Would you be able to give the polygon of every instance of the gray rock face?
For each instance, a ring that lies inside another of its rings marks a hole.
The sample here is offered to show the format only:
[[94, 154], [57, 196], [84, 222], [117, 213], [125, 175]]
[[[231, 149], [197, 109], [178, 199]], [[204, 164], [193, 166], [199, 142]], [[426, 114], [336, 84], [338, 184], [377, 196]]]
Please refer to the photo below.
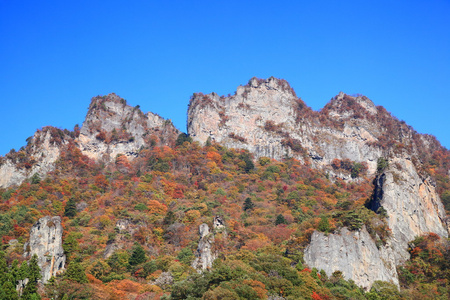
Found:
[[[18, 159], [14, 159], [8, 155], [4, 158], [4, 162], [0, 166], [0, 188], [19, 185], [25, 180], [29, 178], [36, 173], [43, 177], [55, 168], [55, 161], [59, 158], [61, 145], [65, 144], [67, 141], [64, 139], [57, 143], [52, 135], [52, 127], [47, 127], [42, 130], [37, 131], [32, 138], [28, 147], [24, 150], [17, 152]], [[21, 162], [25, 157], [28, 163]]]
[[131, 159], [137, 156], [140, 149], [144, 147], [168, 145], [173, 146], [180, 131], [175, 128], [170, 120], [166, 120], [157, 115], [150, 112], [145, 114], [137, 107], [128, 106], [125, 100], [114, 94], [103, 97], [93, 97], [85, 120], [77, 138], [72, 134], [53, 127], [45, 127], [35, 133], [24, 150], [8, 154], [4, 157], [0, 157], [0, 189], [20, 184], [37, 172], [43, 178], [49, 172], [55, 170], [55, 163], [69, 142], [74, 142], [83, 154], [97, 161], [102, 160], [106, 163], [114, 162], [118, 154], [122, 154]]
[[199, 232], [200, 238], [197, 250], [195, 254], [195, 258], [192, 264], [192, 267], [199, 271], [203, 271], [208, 269], [212, 267], [212, 264], [215, 259], [217, 255], [213, 252], [214, 235], [210, 232], [209, 227], [206, 223], [199, 225]]
[[63, 271], [66, 259], [62, 246], [62, 236], [63, 230], [60, 217], [53, 217], [47, 216], [38, 220], [31, 229], [29, 242], [24, 245], [24, 251], [25, 249], [24, 257], [30, 259], [35, 253], [38, 257], [38, 264], [41, 269], [42, 278], [41, 280], [44, 284], [52, 277]]
[[150, 112], [145, 114], [137, 107], [132, 107], [126, 104], [125, 100], [114, 94], [111, 94], [104, 97], [96, 97], [92, 99], [86, 118], [83, 124], [77, 141], [82, 153], [95, 160], [103, 159], [109, 161], [116, 158], [117, 154], [123, 154], [131, 158], [135, 157], [141, 147], [146, 147], [151, 144], [153, 138], [153, 143], [167, 145], [173, 142], [180, 132], [176, 129], [170, 121]]
[[[379, 129], [374, 127], [366, 118], [347, 121], [354, 113], [351, 109], [343, 113], [337, 109], [348, 96], [341, 93], [332, 100], [321, 118], [299, 99], [286, 81], [271, 77], [266, 80], [251, 79], [247, 85], [238, 87], [235, 95], [227, 97], [219, 97], [215, 92], [207, 95], [195, 94], [191, 99], [188, 111], [188, 133], [195, 140], [205, 144], [208, 138], [231, 148], [242, 148], [247, 149], [257, 157], [267, 156], [278, 160], [287, 157], [294, 157], [302, 161], [306, 160], [319, 167], [330, 165], [332, 160], [336, 158], [368, 163], [370, 173], [375, 173], [377, 159], [382, 153], [380, 149], [370, 146], [381, 133]], [[371, 116], [377, 113], [377, 109], [371, 101], [364, 97], [354, 97], [354, 104]], [[323, 116], [341, 125], [334, 127], [319, 123]]]
[[378, 178], [383, 178], [383, 180], [378, 180], [377, 186], [382, 192], [382, 196], [379, 204], [386, 210], [388, 217], [388, 224], [392, 232], [391, 238], [392, 244], [396, 259], [397, 264], [402, 263], [409, 258], [409, 254], [406, 250], [409, 241], [413, 240], [417, 236], [430, 232], [435, 233], [445, 238], [448, 237], [445, 210], [432, 182], [426, 178], [421, 178], [418, 174], [411, 160], [407, 157], [393, 157], [389, 163], [389, 167]]
[[345, 279], [350, 279], [354, 280], [356, 284], [366, 289], [370, 289], [373, 282], [377, 280], [388, 281], [398, 285], [398, 280], [394, 255], [391, 248], [382, 246], [378, 249], [373, 240], [364, 226], [360, 231], [350, 231], [346, 228], [342, 228], [339, 233], [326, 235], [320, 232], [314, 232], [312, 236], [310, 245], [306, 248], [304, 258], [309, 267], [315, 267], [319, 270], [322, 269], [330, 276], [335, 271], [341, 271]]

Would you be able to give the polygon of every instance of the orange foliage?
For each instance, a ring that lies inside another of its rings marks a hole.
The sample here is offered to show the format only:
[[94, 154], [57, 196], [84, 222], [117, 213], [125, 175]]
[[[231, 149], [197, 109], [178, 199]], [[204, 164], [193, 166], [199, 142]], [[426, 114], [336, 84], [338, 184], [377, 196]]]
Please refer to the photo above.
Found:
[[148, 203], [149, 212], [150, 214], [163, 215], [167, 212], [167, 206], [161, 203], [156, 200], [149, 200]]

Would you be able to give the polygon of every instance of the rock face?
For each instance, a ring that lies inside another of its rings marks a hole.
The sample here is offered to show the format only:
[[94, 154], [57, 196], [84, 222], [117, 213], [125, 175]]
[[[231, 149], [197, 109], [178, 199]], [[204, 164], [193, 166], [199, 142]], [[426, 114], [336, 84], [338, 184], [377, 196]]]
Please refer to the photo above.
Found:
[[103, 159], [107, 162], [115, 158], [119, 154], [123, 154], [129, 157], [137, 156], [138, 151], [143, 147], [147, 147], [151, 145], [173, 145], [175, 140], [180, 132], [175, 128], [170, 120], [166, 120], [159, 116], [150, 112], [145, 114], [137, 107], [132, 107], [127, 105], [126, 101], [115, 94], [110, 94], [103, 97], [94, 97], [91, 102], [87, 115], [82, 127], [77, 141], [82, 153], [95, 160]]
[[81, 130], [73, 132], [52, 127], [46, 127], [36, 132], [34, 136], [28, 139], [28, 145], [19, 151], [12, 151], [4, 157], [0, 157], [0, 189], [20, 184], [36, 173], [42, 177], [55, 169], [55, 163], [58, 159], [62, 151], [66, 150], [68, 143], [73, 143], [81, 150], [83, 154], [97, 161], [102, 160], [106, 163], [114, 162], [118, 154], [126, 155], [130, 159], [136, 157], [141, 148], [166, 145], [173, 146], [180, 131], [173, 126], [172, 122], [150, 112], [145, 114], [137, 107], [128, 106], [125, 100], [114, 94], [102, 97], [98, 96], [93, 98]]
[[24, 245], [24, 251], [25, 249], [24, 257], [30, 259], [35, 253], [38, 257], [38, 264], [41, 269], [42, 278], [41, 280], [44, 284], [52, 277], [63, 271], [66, 259], [62, 246], [62, 236], [63, 230], [60, 217], [53, 217], [47, 216], [38, 220], [31, 229], [29, 242]]
[[[206, 95], [202, 94], [195, 94], [191, 99], [188, 111], [188, 133], [193, 139], [203, 143], [210, 139], [231, 148], [242, 148], [247, 149], [257, 157], [267, 156], [276, 159], [282, 159], [286, 157], [294, 157], [301, 160], [306, 160], [318, 166], [330, 165], [333, 159], [348, 159], [359, 162], [367, 162], [370, 172], [374, 173], [376, 168], [376, 159], [383, 154], [381, 150], [370, 146], [370, 142], [376, 142], [381, 131], [370, 123], [368, 118], [377, 114], [377, 109], [371, 101], [364, 97], [351, 97], [342, 93], [335, 97], [324, 109], [321, 113], [314, 112], [299, 99], [286, 81], [271, 77], [266, 80], [252, 78], [246, 86], [238, 86], [235, 96], [221, 97], [214, 93]], [[351, 104], [355, 109], [348, 109], [342, 114], [339, 109], [346, 100], [351, 99]], [[354, 115], [361, 110], [361, 119], [354, 119]]]
[[447, 238], [448, 234], [445, 221], [446, 217], [444, 208], [434, 185], [429, 178], [421, 178], [418, 174], [410, 158], [399, 157], [395, 157], [390, 160], [389, 165], [383, 173], [377, 176], [375, 190], [379, 191], [378, 197], [374, 197], [369, 205], [375, 212], [378, 207], [383, 207], [387, 214], [388, 225], [392, 232], [391, 234], [392, 246], [394, 251], [397, 265], [409, 259], [409, 253], [406, 251], [408, 242], [412, 240], [417, 236], [430, 232], [436, 233], [442, 237]]
[[59, 157], [62, 145], [66, 144], [69, 137], [64, 134], [61, 130], [51, 127], [46, 127], [38, 131], [28, 140], [29, 144], [26, 148], [14, 153], [10, 153], [0, 160], [0, 188], [10, 187], [8, 186], [18, 185], [35, 174], [36, 173], [43, 177], [55, 168], [55, 162]]
[[222, 216], [216, 215], [213, 220], [213, 232], [210, 232], [209, 226], [204, 223], [199, 226], [199, 232], [200, 238], [197, 250], [195, 254], [195, 258], [192, 264], [192, 267], [199, 271], [203, 271], [211, 268], [214, 261], [218, 257], [218, 252], [214, 245], [215, 239], [214, 234], [221, 234], [224, 239], [227, 239], [228, 235], [226, 226], [224, 220]]
[[210, 234], [209, 226], [204, 223], [199, 226], [199, 232], [200, 238], [197, 250], [195, 254], [196, 257], [192, 263], [192, 267], [199, 271], [207, 270], [212, 267], [212, 264], [216, 257], [216, 255], [213, 250], [214, 236], [211, 232]]
[[379, 280], [391, 282], [398, 285], [398, 280], [394, 255], [391, 248], [382, 246], [378, 249], [372, 238], [364, 227], [359, 231], [350, 231], [346, 228], [342, 228], [338, 233], [325, 235], [325, 234], [317, 231], [313, 233], [310, 245], [306, 248], [304, 258], [306, 263], [311, 267], [315, 267], [319, 270], [322, 269], [329, 275], [338, 270], [343, 273], [344, 278], [354, 280], [356, 284], [369, 290], [374, 281]]

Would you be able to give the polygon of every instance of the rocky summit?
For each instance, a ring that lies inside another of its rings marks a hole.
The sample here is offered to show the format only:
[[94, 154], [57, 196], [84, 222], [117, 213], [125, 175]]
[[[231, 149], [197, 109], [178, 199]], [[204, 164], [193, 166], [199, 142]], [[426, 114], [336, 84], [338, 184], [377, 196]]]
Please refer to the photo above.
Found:
[[[194, 93], [190, 100], [187, 115], [187, 133], [180, 132], [172, 123], [151, 112], [143, 113], [138, 106], [132, 107], [116, 93], [92, 98], [85, 121], [72, 130], [44, 127], [27, 140], [27, 145], [0, 158], [0, 228], [4, 252], [1, 257], [19, 293], [25, 295], [36, 293], [49, 298], [130, 299], [380, 299], [388, 295], [398, 299], [427, 299], [433, 295], [440, 299], [448, 298], [450, 248], [448, 239], [450, 200], [450, 153], [433, 136], [420, 134], [365, 96], [340, 93], [319, 111], [312, 110], [296, 93], [287, 81], [273, 77], [266, 79], [252, 78], [232, 95]], [[32, 272], [35, 264], [40, 268], [40, 276]]]

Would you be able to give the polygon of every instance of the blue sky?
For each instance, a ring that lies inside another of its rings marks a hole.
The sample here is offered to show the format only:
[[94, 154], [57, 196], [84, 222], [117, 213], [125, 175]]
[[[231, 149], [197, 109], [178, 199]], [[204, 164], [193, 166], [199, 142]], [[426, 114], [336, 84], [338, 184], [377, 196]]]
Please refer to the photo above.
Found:
[[47, 125], [70, 129], [83, 122], [90, 100], [94, 96], [115, 92], [134, 106], [139, 104], [144, 112], [151, 111], [171, 119], [178, 128], [185, 132], [187, 104], [193, 92], [232, 94], [238, 85], [245, 84], [253, 76], [264, 78], [272, 76], [286, 79], [305, 102], [317, 111], [340, 91], [350, 94], [362, 93], [421, 132], [435, 135], [445, 147], [450, 148], [450, 41], [450, 1], [401, 1], [213, 1], [36, 1], [0, 0], [0, 101], [1, 105], [0, 156], [12, 148], [19, 149], [37, 129]]

